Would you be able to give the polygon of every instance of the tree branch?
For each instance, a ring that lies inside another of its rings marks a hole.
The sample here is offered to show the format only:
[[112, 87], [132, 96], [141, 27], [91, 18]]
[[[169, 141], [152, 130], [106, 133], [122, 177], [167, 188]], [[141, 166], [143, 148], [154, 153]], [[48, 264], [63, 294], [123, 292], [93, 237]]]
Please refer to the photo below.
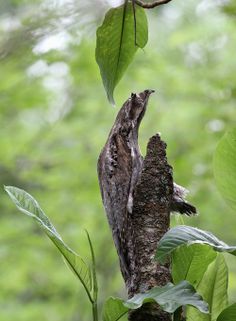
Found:
[[169, 3], [169, 2], [173, 0], [158, 0], [153, 2], [147, 3], [144, 2], [140, 0], [134, 0], [136, 4], [142, 7], [142, 8], [149, 9], [155, 8], [155, 7]]

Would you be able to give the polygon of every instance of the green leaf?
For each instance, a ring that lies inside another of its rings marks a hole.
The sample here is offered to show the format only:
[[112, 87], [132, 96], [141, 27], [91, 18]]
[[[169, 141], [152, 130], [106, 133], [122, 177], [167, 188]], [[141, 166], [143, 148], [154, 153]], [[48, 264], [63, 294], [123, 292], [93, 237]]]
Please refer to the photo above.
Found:
[[213, 164], [214, 174], [217, 186], [222, 195], [226, 201], [232, 208], [236, 210], [236, 127], [226, 133], [220, 141], [215, 151]]
[[82, 258], [67, 246], [64, 242], [61, 237], [58, 233], [55, 228], [40, 207], [37, 201], [29, 194], [23, 190], [12, 186], [5, 186], [4, 188], [12, 200], [19, 210], [35, 219], [63, 256], [66, 262], [70, 268], [80, 280], [86, 291], [91, 302], [93, 301], [90, 292], [92, 289], [91, 275], [90, 270]]
[[215, 251], [222, 252], [227, 252], [236, 255], [236, 246], [230, 246], [220, 240], [211, 233], [207, 231], [202, 230], [190, 226], [180, 225], [169, 230], [161, 239], [158, 246], [155, 258], [161, 263], [164, 263], [169, 255], [180, 246], [185, 244], [188, 245], [195, 243], [206, 244], [212, 247]]
[[227, 297], [228, 275], [228, 271], [227, 266], [225, 262], [224, 256], [222, 254], [218, 254], [216, 260], [211, 263], [208, 268], [197, 288], [198, 293], [201, 294], [204, 299], [209, 305], [210, 315], [202, 315], [196, 310], [189, 307], [187, 310], [187, 320], [192, 321], [215, 321], [220, 312], [227, 306]]
[[109, 298], [105, 303], [103, 309], [103, 321], [116, 321], [118, 320], [127, 313], [129, 309], [137, 309], [141, 307], [144, 303], [150, 302], [154, 302], [158, 303], [163, 310], [169, 313], [173, 313], [178, 307], [185, 305], [190, 305], [196, 307], [200, 311], [204, 313], [208, 313], [208, 307], [207, 303], [203, 301], [201, 296], [196, 292], [193, 286], [186, 281], [181, 281], [178, 285], [174, 285], [169, 282], [166, 286], [160, 287], [155, 287], [148, 291], [147, 292], [138, 294], [126, 301], [119, 298]]
[[217, 319], [217, 321], [235, 321], [236, 319], [236, 303], [233, 304], [229, 306], [221, 312]]
[[202, 278], [209, 264], [215, 259], [217, 254], [212, 248], [207, 245], [199, 244], [194, 244], [190, 246], [182, 245], [173, 252], [172, 257], [172, 277], [175, 284], [183, 280], [188, 280], [196, 289], [196, 287]]
[[143, 303], [150, 302], [154, 302], [158, 303], [163, 310], [169, 313], [173, 313], [178, 307], [185, 305], [191, 305], [195, 307], [200, 311], [204, 313], [208, 313], [208, 307], [207, 303], [203, 301], [202, 297], [197, 293], [194, 288], [188, 281], [183, 281], [178, 284], [174, 286], [171, 282], [162, 287], [155, 287], [148, 291], [147, 292], [138, 294], [124, 303], [127, 308], [132, 309], [136, 309], [142, 306]]
[[91, 239], [87, 230], [85, 231], [87, 236], [90, 248], [91, 255], [92, 261], [92, 273], [93, 287], [92, 285], [93, 291], [93, 298], [94, 302], [97, 302], [98, 286], [97, 282], [96, 269], [96, 264], [94, 251]]
[[102, 79], [107, 95], [109, 101], [114, 104], [114, 100], [113, 95], [114, 89], [132, 60], [138, 48], [144, 48], [148, 40], [148, 27], [146, 15], [144, 9], [136, 5], [136, 45], [135, 42], [134, 17], [131, 3], [125, 3], [125, 4], [116, 8], [113, 8], [108, 11], [102, 25], [97, 30], [96, 56], [96, 60], [99, 66]]
[[129, 309], [128, 308], [124, 306], [124, 301], [122, 300], [123, 299], [110, 297], [105, 303], [103, 307], [102, 316], [102, 320], [105, 321], [116, 321], [118, 320], [127, 313]]

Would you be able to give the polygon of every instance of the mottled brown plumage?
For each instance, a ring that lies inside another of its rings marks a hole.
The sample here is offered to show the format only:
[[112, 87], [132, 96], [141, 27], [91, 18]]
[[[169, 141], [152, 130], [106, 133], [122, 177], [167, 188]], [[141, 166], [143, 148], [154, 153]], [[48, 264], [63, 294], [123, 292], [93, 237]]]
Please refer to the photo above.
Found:
[[120, 260], [121, 269], [124, 279], [127, 281], [131, 273], [130, 264], [132, 254], [130, 250], [131, 244], [131, 230], [129, 214], [132, 210], [133, 189], [136, 183], [142, 168], [142, 158], [138, 144], [138, 129], [145, 112], [147, 103], [152, 90], [146, 90], [138, 95], [134, 94], [124, 103], [117, 116], [114, 124], [111, 130], [107, 141], [99, 157], [98, 164], [98, 171], [100, 187], [104, 206], [106, 211], [109, 223], [112, 231], [114, 242], [116, 246]]

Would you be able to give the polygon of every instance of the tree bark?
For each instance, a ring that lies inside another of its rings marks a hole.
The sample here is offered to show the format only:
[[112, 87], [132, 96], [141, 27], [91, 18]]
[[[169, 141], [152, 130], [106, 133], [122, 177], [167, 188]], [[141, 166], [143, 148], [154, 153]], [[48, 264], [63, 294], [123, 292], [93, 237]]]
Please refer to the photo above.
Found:
[[[166, 145], [157, 134], [150, 139], [147, 148], [147, 153], [143, 163], [143, 168], [141, 174], [134, 191], [132, 218], [134, 255], [135, 262], [132, 277], [132, 287], [128, 288], [128, 294], [132, 297], [135, 293], [143, 292], [155, 286], [162, 286], [171, 281], [171, 276], [169, 268], [169, 263], [161, 265], [154, 260], [155, 253], [158, 243], [161, 238], [167, 231], [169, 227], [170, 217], [170, 205], [173, 198], [173, 185], [172, 170], [167, 161], [165, 149]], [[129, 321], [171, 321], [171, 316], [159, 308], [157, 304], [150, 303], [143, 306], [138, 310], [130, 311], [129, 316]]]
[[[148, 99], [153, 90], [146, 90], [138, 94], [133, 94], [123, 105], [118, 114], [98, 161], [98, 170], [99, 182], [104, 206], [112, 232], [114, 241], [120, 261], [120, 267], [126, 285], [128, 296], [131, 297], [136, 294], [147, 290], [155, 286], [162, 286], [171, 280], [169, 264], [161, 265], [154, 260], [155, 253], [159, 240], [169, 230], [170, 212], [172, 208], [188, 214], [193, 213], [197, 210], [182, 198], [184, 189], [173, 183], [172, 169], [166, 158], [166, 145], [157, 134], [150, 138], [144, 160], [140, 152], [138, 141], [138, 129], [146, 110]], [[129, 321], [171, 321], [171, 315], [161, 310], [157, 304], [153, 303], [144, 304], [139, 310], [129, 311]]]
[[170, 206], [173, 195], [173, 185], [172, 170], [167, 162], [165, 149], [166, 145], [160, 138], [158, 133], [149, 140], [147, 148], [147, 153], [143, 163], [143, 167], [141, 174], [134, 191], [134, 195], [132, 216], [133, 236], [133, 242], [135, 254], [135, 267], [133, 275], [134, 280], [133, 287], [129, 289], [129, 294], [133, 296], [135, 293], [145, 291], [157, 285], [164, 285], [171, 279], [169, 269], [169, 264], [163, 265], [158, 265], [154, 258], [158, 242], [162, 236], [166, 233], [169, 227], [170, 217]]

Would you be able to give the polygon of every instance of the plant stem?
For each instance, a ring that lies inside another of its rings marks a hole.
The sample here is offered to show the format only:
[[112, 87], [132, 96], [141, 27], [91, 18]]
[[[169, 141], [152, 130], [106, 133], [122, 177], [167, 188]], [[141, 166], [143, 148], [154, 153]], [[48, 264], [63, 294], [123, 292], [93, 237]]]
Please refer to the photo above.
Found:
[[98, 287], [96, 273], [96, 265], [95, 256], [92, 243], [88, 232], [89, 231], [85, 230], [88, 240], [90, 248], [92, 260], [92, 271], [93, 289], [93, 297], [92, 302], [91, 300], [92, 305], [93, 321], [98, 321], [98, 312], [97, 305]]
[[93, 320], [94, 321], [98, 321], [98, 315], [97, 302], [95, 302], [97, 301], [93, 302], [92, 306]]

